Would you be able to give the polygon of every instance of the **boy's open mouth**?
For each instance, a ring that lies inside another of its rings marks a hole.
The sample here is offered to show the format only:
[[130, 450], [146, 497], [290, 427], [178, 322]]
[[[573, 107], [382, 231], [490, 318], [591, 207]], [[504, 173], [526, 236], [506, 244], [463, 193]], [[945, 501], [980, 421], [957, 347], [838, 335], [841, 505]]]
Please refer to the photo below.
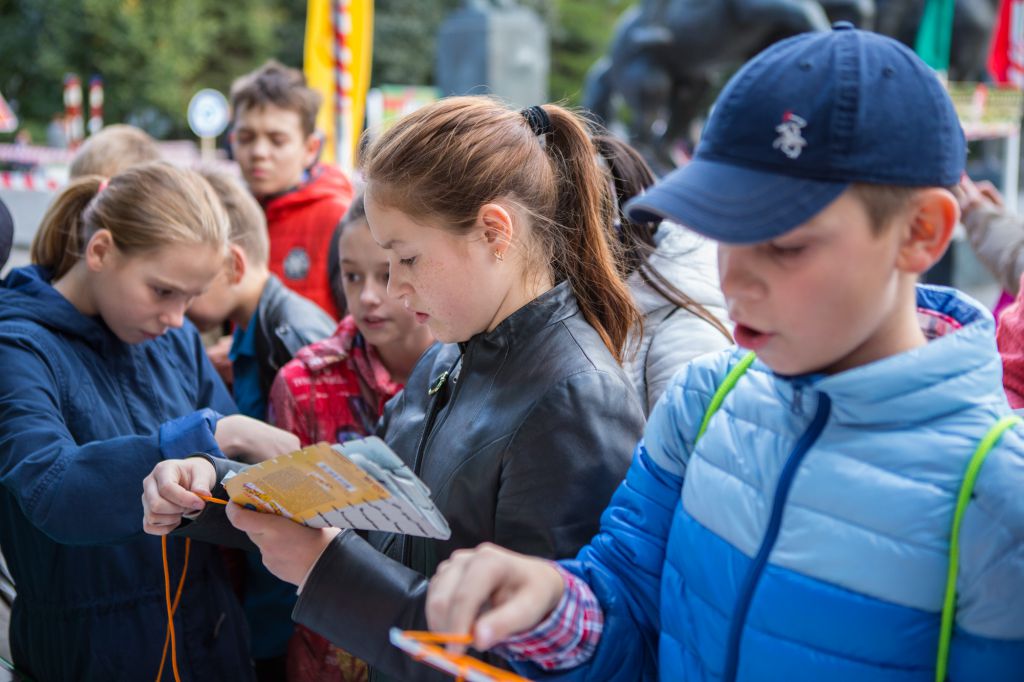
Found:
[[767, 343], [774, 335], [770, 333], [760, 331], [737, 322], [734, 329], [734, 337], [738, 345], [751, 350], [756, 351]]

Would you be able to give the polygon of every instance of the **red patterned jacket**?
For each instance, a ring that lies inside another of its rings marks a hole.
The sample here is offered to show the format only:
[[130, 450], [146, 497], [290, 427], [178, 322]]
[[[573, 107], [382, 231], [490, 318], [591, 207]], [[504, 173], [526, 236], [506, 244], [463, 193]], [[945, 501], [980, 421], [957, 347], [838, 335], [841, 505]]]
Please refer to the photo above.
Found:
[[302, 348], [279, 372], [271, 389], [268, 408], [271, 423], [298, 436], [303, 446], [322, 441], [333, 443], [362, 437], [372, 432], [387, 400], [401, 390], [401, 385], [394, 383], [374, 349], [367, 344], [358, 330], [352, 317], [348, 316], [339, 325], [331, 337]]

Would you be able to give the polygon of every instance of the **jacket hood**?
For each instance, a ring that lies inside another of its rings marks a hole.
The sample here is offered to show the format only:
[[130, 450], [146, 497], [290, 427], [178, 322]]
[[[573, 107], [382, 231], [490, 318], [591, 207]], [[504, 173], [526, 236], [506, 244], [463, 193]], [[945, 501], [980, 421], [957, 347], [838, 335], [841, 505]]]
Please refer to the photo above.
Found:
[[98, 346], [111, 343], [122, 343], [109, 329], [100, 317], [87, 317], [79, 311], [51, 285], [52, 273], [48, 268], [34, 265], [12, 270], [0, 285], [0, 325], [13, 321], [30, 322], [63, 335], [80, 338], [91, 345]]
[[310, 179], [292, 190], [260, 201], [267, 212], [289, 211], [305, 205], [319, 201], [325, 198], [333, 198], [351, 196], [352, 192], [352, 186], [348, 178], [337, 168], [331, 165], [318, 164], [310, 170]]
[[[655, 238], [657, 246], [648, 263], [671, 283], [698, 303], [706, 307], [718, 308], [724, 311], [725, 304], [719, 283], [715, 243], [677, 224], [664, 222], [659, 228]], [[633, 272], [627, 281], [636, 303], [642, 314], [646, 315], [669, 304], [662, 296], [645, 283], [638, 272]], [[725, 321], [727, 315], [723, 313], [718, 316]]]

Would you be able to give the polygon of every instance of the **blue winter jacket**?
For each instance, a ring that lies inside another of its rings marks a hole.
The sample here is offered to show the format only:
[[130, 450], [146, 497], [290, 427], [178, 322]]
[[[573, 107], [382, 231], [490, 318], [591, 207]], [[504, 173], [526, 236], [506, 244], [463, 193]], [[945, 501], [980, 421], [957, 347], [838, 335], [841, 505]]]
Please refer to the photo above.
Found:
[[[0, 544], [15, 579], [17, 594], [12, 613], [10, 640], [15, 665], [34, 680], [151, 680], [157, 678], [167, 626], [160, 539], [142, 533], [142, 480], [159, 461], [199, 451], [220, 455], [212, 431], [220, 412], [235, 412], [234, 404], [208, 362], [196, 330], [189, 325], [137, 346], [123, 343], [98, 319], [84, 316], [48, 284], [48, 271], [32, 267], [14, 270], [0, 286]], [[228, 586], [217, 548], [197, 542], [191, 548], [187, 578], [176, 618], [178, 661], [183, 680], [243, 680], [252, 678], [243, 616]], [[173, 537], [168, 545], [172, 579], [176, 585], [184, 560], [184, 541]], [[163, 679], [173, 679], [168, 661]]]
[[[570, 679], [607, 680], [845, 682], [933, 682], [955, 496], [969, 458], [991, 425], [1010, 411], [1001, 389], [1001, 366], [989, 313], [954, 290], [920, 287], [918, 305], [956, 319], [964, 327], [911, 351], [832, 376], [779, 377], [757, 361], [737, 383], [695, 447], [696, 433], [717, 386], [745, 353], [737, 349], [693, 362], [680, 372], [653, 412], [630, 470], [602, 518], [602, 532], [567, 567], [587, 580], [604, 608], [605, 630], [590, 662], [565, 674]], [[948, 680], [996, 682], [1024, 679], [1024, 427], [1007, 432], [984, 464], [963, 523], [957, 609]]]

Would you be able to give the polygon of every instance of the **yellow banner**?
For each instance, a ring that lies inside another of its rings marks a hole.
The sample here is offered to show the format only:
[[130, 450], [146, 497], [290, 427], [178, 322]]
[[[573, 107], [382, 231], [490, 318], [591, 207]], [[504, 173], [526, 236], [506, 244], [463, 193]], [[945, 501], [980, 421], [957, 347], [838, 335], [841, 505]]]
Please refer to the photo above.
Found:
[[323, 94], [324, 102], [318, 116], [317, 125], [325, 137], [321, 159], [326, 162], [334, 163], [349, 172], [353, 169], [358, 141], [363, 129], [366, 96], [370, 80], [373, 34], [373, 0], [308, 0], [304, 54], [304, 71], [309, 85]]

